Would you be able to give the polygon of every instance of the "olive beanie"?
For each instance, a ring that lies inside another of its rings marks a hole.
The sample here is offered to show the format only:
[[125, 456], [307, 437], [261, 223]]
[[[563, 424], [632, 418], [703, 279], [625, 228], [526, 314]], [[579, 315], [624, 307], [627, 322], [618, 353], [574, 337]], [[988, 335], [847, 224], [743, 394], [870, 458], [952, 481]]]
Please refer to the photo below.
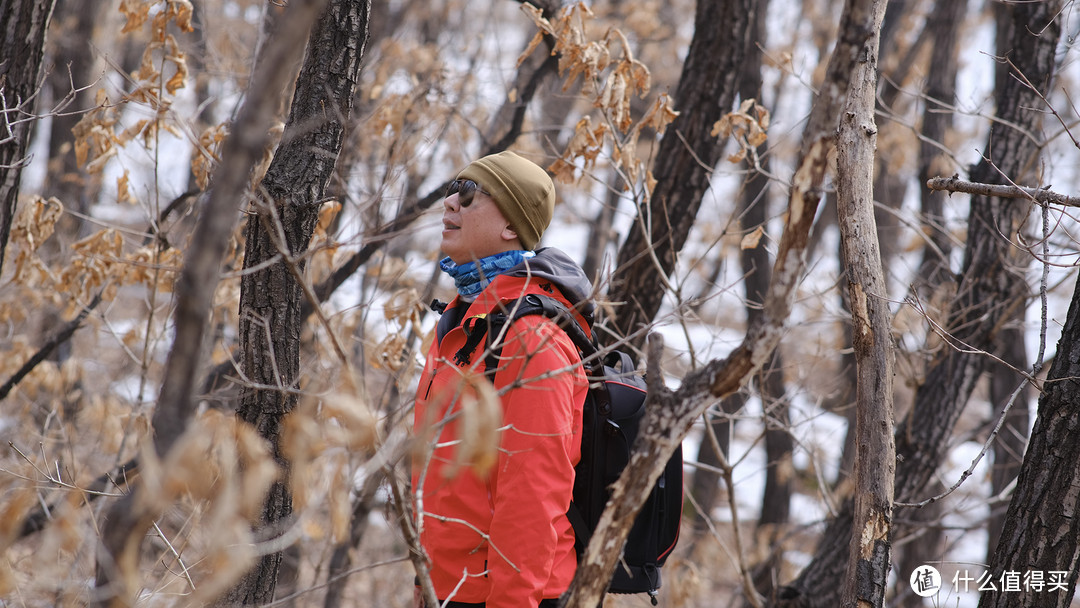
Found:
[[497, 206], [517, 233], [523, 247], [528, 250], [534, 249], [552, 219], [555, 201], [554, 184], [547, 172], [536, 164], [510, 151], [503, 151], [474, 161], [458, 174], [457, 179], [469, 179], [475, 182], [494, 199]]

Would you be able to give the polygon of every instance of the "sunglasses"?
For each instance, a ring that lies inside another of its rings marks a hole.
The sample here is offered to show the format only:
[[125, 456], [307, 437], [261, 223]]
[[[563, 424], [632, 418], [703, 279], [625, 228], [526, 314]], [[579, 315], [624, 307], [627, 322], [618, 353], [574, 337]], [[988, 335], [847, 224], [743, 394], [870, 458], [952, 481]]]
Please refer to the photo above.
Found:
[[446, 198], [456, 193], [459, 195], [458, 204], [463, 208], [467, 207], [472, 203], [476, 192], [480, 192], [488, 196], [492, 196], [480, 187], [476, 182], [468, 179], [456, 179], [450, 183], [447, 189]]

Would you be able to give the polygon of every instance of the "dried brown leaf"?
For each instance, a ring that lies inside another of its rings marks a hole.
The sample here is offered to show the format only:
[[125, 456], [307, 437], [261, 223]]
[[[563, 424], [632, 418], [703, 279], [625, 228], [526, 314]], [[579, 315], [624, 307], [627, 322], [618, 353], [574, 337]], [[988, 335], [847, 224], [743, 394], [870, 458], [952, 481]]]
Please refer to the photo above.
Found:
[[208, 188], [211, 176], [214, 168], [220, 160], [220, 151], [228, 132], [226, 124], [217, 124], [209, 127], [202, 132], [199, 137], [198, 145], [192, 148], [191, 169], [199, 188], [204, 191]]
[[130, 173], [126, 168], [122, 175], [117, 178], [117, 201], [120, 203], [136, 203], [136, 200], [130, 191]]
[[336, 459], [333, 468], [333, 472], [330, 483], [328, 500], [329, 504], [331, 533], [335, 543], [345, 542], [349, 537], [349, 531], [352, 513], [352, 505], [350, 501], [350, 492], [353, 486], [347, 459], [342, 457]]
[[332, 419], [335, 423], [326, 426], [328, 439], [331, 445], [340, 446], [353, 453], [364, 453], [374, 448], [378, 438], [378, 421], [368, 404], [354, 392], [334, 392], [323, 398], [323, 416], [328, 419]]
[[16, 244], [28, 250], [36, 250], [53, 234], [56, 223], [63, 214], [64, 206], [57, 198], [51, 197], [47, 200], [40, 196], [35, 195], [28, 204], [24, 206], [15, 222], [11, 227], [10, 240], [12, 244]]
[[385, 319], [396, 322], [400, 327], [404, 327], [410, 323], [415, 323], [419, 321], [419, 315], [424, 308], [420, 300], [420, 296], [415, 288], [409, 287], [395, 291], [388, 299], [383, 310]]
[[185, 32], [193, 32], [194, 28], [192, 24], [193, 11], [193, 7], [189, 0], [169, 0], [168, 5], [168, 12], [179, 29]]
[[140, 29], [144, 23], [148, 20], [152, 1], [150, 0], [121, 0], [119, 11], [124, 15], [126, 20], [120, 33], [128, 33]]
[[727, 114], [714, 124], [711, 134], [722, 138], [732, 137], [739, 146], [739, 150], [728, 157], [729, 161], [735, 163], [742, 162], [753, 150], [767, 142], [767, 129], [769, 122], [769, 112], [757, 104], [756, 100], [751, 98], [743, 101], [738, 110]]
[[576, 159], [582, 159], [586, 170], [591, 169], [595, 164], [596, 159], [603, 148], [605, 135], [608, 131], [607, 125], [602, 122], [594, 127], [589, 115], [580, 118], [576, 125], [574, 134], [560, 158], [553, 163], [549, 168], [556, 180], [562, 183], [573, 183], [577, 178], [577, 170]]
[[758, 226], [754, 230], [743, 237], [740, 244], [741, 249], [745, 250], [749, 249], [753, 249], [757, 247], [764, 233], [763, 226]]
[[662, 93], [657, 98], [642, 120], [642, 124], [655, 130], [658, 134], [662, 134], [666, 130], [666, 126], [672, 122], [680, 114], [673, 107], [671, 97], [666, 93]]

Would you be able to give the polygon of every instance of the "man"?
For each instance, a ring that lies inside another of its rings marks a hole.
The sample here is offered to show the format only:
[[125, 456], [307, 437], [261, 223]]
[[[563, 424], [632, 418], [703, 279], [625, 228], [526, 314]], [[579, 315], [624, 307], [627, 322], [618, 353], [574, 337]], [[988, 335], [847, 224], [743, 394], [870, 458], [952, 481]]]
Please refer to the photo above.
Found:
[[492, 383], [499, 395], [502, 414], [497, 461], [487, 472], [478, 472], [474, 462], [460, 462], [458, 447], [463, 436], [463, 402], [476, 396], [465, 375], [484, 376], [486, 339], [471, 353], [460, 354], [474, 323], [491, 313], [507, 310], [513, 301], [528, 294], [551, 295], [582, 316], [577, 321], [589, 331], [584, 317], [591, 314], [590, 283], [582, 270], [562, 252], [552, 248], [535, 249], [552, 216], [555, 198], [553, 181], [542, 168], [508, 150], [476, 160], [457, 175], [444, 202], [441, 248], [447, 256], [440, 265], [454, 280], [459, 295], [443, 310], [418, 388], [415, 415], [416, 436], [434, 446], [432, 455], [414, 460], [412, 478], [422, 543], [430, 563], [436, 597], [452, 606], [484, 606], [488, 608], [551, 607], [568, 587], [577, 567], [572, 526], [566, 518], [574, 481], [574, 465], [579, 461], [582, 406], [588, 389], [577, 350], [567, 335], [552, 321], [537, 314], [520, 318], [507, 326]]

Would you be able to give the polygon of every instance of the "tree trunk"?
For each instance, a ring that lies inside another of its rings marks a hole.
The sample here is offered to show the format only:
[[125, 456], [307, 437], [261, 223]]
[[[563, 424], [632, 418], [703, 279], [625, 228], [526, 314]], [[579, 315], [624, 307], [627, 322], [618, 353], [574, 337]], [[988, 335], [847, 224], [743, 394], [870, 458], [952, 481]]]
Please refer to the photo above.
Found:
[[[779, 540], [784, 536], [790, 513], [790, 503], [794, 471], [792, 456], [794, 444], [790, 431], [790, 419], [783, 374], [783, 358], [778, 347], [756, 378], [756, 386], [762, 404], [766, 458], [766, 475], [759, 518], [755, 535], [758, 553], [763, 559], [753, 565], [755, 586], [762, 595], [771, 596], [774, 591], [775, 575], [783, 558], [783, 547]], [[758, 229], [765, 230], [770, 217], [769, 192], [771, 165], [767, 147], [759, 149], [757, 162], [761, 172], [747, 165], [750, 175], [741, 193], [738, 213], [743, 233]], [[755, 323], [762, 310], [772, 277], [771, 269], [772, 261], [764, 238], [755, 246], [741, 249], [740, 256], [744, 276], [748, 324]], [[767, 48], [765, 21], [769, 5], [769, 0], [759, 0], [752, 15], [746, 57], [739, 85], [741, 99], [762, 98], [762, 48]]]
[[[642, 201], [636, 218], [618, 254], [608, 299], [620, 304], [617, 315], [611, 320], [620, 335], [628, 336], [649, 324], [658, 312], [664, 295], [661, 285], [674, 268], [676, 257], [681, 250], [693, 225], [712, 172], [725, 143], [711, 134], [712, 127], [733, 105], [750, 30], [750, 18], [755, 6], [754, 0], [733, 0], [725, 3], [702, 0], [697, 3], [694, 33], [673, 103], [680, 112], [660, 143], [652, 171], [658, 180], [648, 201]], [[631, 341], [639, 347], [646, 337], [641, 332]]]
[[[887, 138], [890, 130], [909, 129], [906, 124], [894, 125], [891, 118], [898, 111], [895, 106], [902, 98], [900, 84], [904, 82], [914, 63], [910, 60], [922, 37], [905, 46], [900, 39], [901, 30], [916, 9], [912, 0], [890, 0], [881, 28], [879, 47], [879, 68], [885, 76], [880, 81], [877, 108], [884, 119], [879, 127]], [[873, 180], [874, 216], [882, 265], [888, 274], [894, 259], [901, 250], [902, 229], [901, 210], [908, 186], [907, 176], [900, 170], [905, 152], [901, 146], [887, 146], [878, 150], [874, 158], [875, 168]], [[855, 452], [856, 408], [854, 404], [855, 387], [858, 381], [855, 357], [852, 348], [851, 324], [844, 324], [843, 329], [844, 348], [840, 355], [840, 384], [835, 391], [837, 408], [847, 419], [847, 428], [837, 480], [838, 484], [849, 480], [853, 471]], [[840, 305], [845, 314], [851, 315], [849, 294], [847, 290], [840, 289]], [[838, 253], [842, 275], [847, 273], [842, 241]]]
[[[932, 29], [932, 46], [930, 62], [935, 67], [927, 73], [919, 155], [919, 184], [925, 184], [932, 176], [952, 174], [947, 165], [948, 159], [942, 149], [946, 135], [952, 129], [952, 112], [946, 109], [954, 104], [958, 66], [957, 49], [960, 27], [966, 12], [966, 3], [949, 0], [937, 0], [926, 27]], [[952, 251], [952, 240], [945, 226], [944, 204], [947, 193], [921, 187], [921, 210], [923, 231], [927, 239], [916, 281], [916, 292], [928, 296], [942, 283], [951, 280], [949, 257]]]
[[[690, 544], [692, 548], [707, 535], [711, 529], [711, 514], [716, 505], [720, 495], [721, 470], [729, 454], [731, 433], [734, 424], [733, 415], [744, 407], [747, 400], [746, 391], [739, 391], [722, 399], [718, 405], [719, 411], [711, 407], [706, 414], [706, 419], [710, 428], [706, 431], [716, 437], [716, 445], [707, 434], [699, 444], [697, 456], [697, 462], [709, 468], [696, 468], [685, 492], [689, 494], [698, 508], [692, 519]], [[696, 552], [691, 548], [691, 554]]]
[[890, 566], [895, 448], [893, 441], [893, 392], [891, 318], [875, 219], [873, 183], [877, 128], [874, 120], [879, 30], [885, 11], [885, 0], [876, 0], [869, 9], [873, 30], [866, 43], [854, 76], [840, 124], [837, 143], [837, 209], [850, 295], [852, 335], [857, 370], [855, 444], [855, 505], [847, 571], [841, 595], [841, 605], [847, 608], [883, 608]]
[[[1080, 500], [1080, 283], [1077, 284], [1058, 346], [1058, 353], [1052, 364], [1039, 401], [1038, 414], [997, 547], [991, 560], [990, 578], [996, 589], [982, 593], [979, 608], [1019, 608], [1033, 606], [1066, 608], [1071, 605], [1078, 574], [1078, 548], [1080, 544], [1080, 517], [1076, 511]], [[1027, 576], [1038, 573], [1048, 586], [1040, 590], [1023, 584]], [[1003, 584], [1004, 573], [1016, 573], [1016, 588], [1005, 591]]]
[[[947, 453], [953, 428], [988, 361], [987, 350], [992, 350], [1000, 335], [1001, 323], [1015, 307], [1022, 306], [1027, 293], [1023, 274], [1029, 259], [1012, 243], [1000, 237], [1015, 235], [1030, 209], [1027, 202], [976, 195], [971, 202], [968, 243], [960, 285], [946, 326], [951, 344], [927, 374], [926, 380], [916, 391], [914, 406], [896, 430], [897, 463], [895, 496], [897, 503], [913, 503], [927, 497], [927, 489]], [[1020, 79], [1012, 75], [996, 83], [999, 124], [1016, 126], [992, 133], [987, 157], [972, 170], [972, 180], [999, 184], [1006, 178], [1023, 183], [1038, 152], [1038, 143], [1029, 134], [1039, 132], [1042, 119], [1040, 94], [1023, 85]], [[1013, 74], [1023, 74], [1042, 89], [1047, 89], [1055, 70], [1054, 55], [1061, 28], [1053, 19], [1062, 5], [1057, 1], [1009, 5], [1008, 21], [1010, 34], [998, 41], [1000, 54], [1011, 57]], [[845, 543], [852, 524], [850, 499], [830, 522], [810, 564], [781, 592], [783, 606], [832, 608], [840, 601], [836, 593], [844, 579], [849, 547]], [[902, 515], [896, 519], [893, 538], [900, 540], [910, 529]]]
[[602, 276], [605, 253], [612, 241], [616, 239], [616, 234], [613, 230], [613, 224], [625, 182], [617, 171], [612, 171], [609, 177], [609, 186], [605, 200], [589, 227], [589, 235], [582, 267], [587, 277], [598, 283], [598, 279]]
[[[155, 454], [164, 457], [186, 428], [195, 411], [193, 387], [216, 286], [220, 277], [220, 266], [235, 226], [239, 204], [245, 197], [253, 168], [271, 142], [268, 132], [276, 104], [276, 93], [286, 87], [284, 71], [276, 69], [298, 50], [320, 10], [316, 3], [293, 3], [289, 7], [290, 23], [264, 51], [244, 103], [222, 151], [222, 161], [210, 194], [200, 215], [176, 290], [175, 339], [167, 361], [159, 399], [152, 418]], [[142, 538], [154, 520], [160, 515], [139, 496], [145, 489], [138, 487], [109, 507], [102, 529], [103, 554], [98, 558], [96, 584], [102, 592], [97, 605], [115, 607], [132, 606], [139, 586], [139, 554]]]
[[[253, 215], [249, 215], [239, 310], [242, 366], [249, 383], [241, 388], [238, 417], [255, 427], [272, 445], [276, 460], [285, 472], [289, 470], [279, 442], [282, 420], [296, 405], [300, 366], [300, 335], [306, 316], [301, 313], [306, 294], [302, 284], [303, 258], [317, 222], [319, 209], [341, 148], [345, 126], [351, 114], [353, 97], [368, 34], [369, 0], [331, 0], [311, 32], [282, 140], [260, 185]], [[258, 604], [272, 601], [282, 555], [278, 552], [267, 555], [220, 602], [227, 604]], [[276, 536], [292, 514], [292, 501], [286, 475], [272, 487], [263, 509], [262, 524], [268, 533]]]
[[[916, 501], [944, 457], [952, 429], [989, 358], [980, 351], [993, 350], [1004, 322], [1016, 308], [1022, 306], [1028, 293], [1024, 273], [1030, 259], [1006, 238], [1012, 238], [1026, 219], [1031, 205], [1027, 201], [978, 196], [973, 197], [968, 222], [969, 232], [962, 276], [947, 326], [952, 346], [929, 372], [925, 383], [917, 389], [915, 405], [897, 433], [898, 451], [904, 458], [898, 471], [898, 501]], [[1021, 74], [1045, 92], [1055, 72], [1054, 55], [1061, 28], [1054, 20], [1061, 2], [1009, 4], [1007, 38], [998, 41], [999, 55], [1009, 56], [1014, 67], [1009, 75], [996, 84], [997, 115], [1001, 123], [1018, 126], [992, 132], [987, 148], [987, 157], [972, 170], [972, 180], [987, 183], [1003, 183], [1006, 179], [1023, 182], [1031, 175], [1040, 144], [1029, 135], [1040, 132], [1042, 120], [1040, 92], [1031, 90], [1017, 78]]]
[[46, 37], [56, 0], [0, 0], [0, 75], [0, 271], [3, 267], [4, 255], [14, 219], [23, 168], [28, 161], [28, 151], [31, 129], [35, 120], [27, 117], [33, 115], [41, 83], [40, 75]]

